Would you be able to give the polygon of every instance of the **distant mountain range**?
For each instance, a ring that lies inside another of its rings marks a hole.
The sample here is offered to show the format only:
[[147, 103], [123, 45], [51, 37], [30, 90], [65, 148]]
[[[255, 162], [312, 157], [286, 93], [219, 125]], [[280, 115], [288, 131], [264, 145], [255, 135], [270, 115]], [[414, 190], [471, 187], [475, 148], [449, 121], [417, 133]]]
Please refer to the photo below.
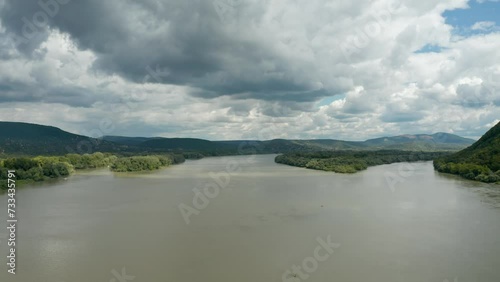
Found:
[[243, 144], [250, 144], [259, 150], [271, 153], [280, 153], [296, 151], [340, 150], [376, 150], [380, 149], [403, 150], [410, 150], [433, 151], [437, 150], [446, 151], [456, 151], [464, 148], [474, 143], [475, 140], [461, 137], [456, 135], [445, 133], [436, 133], [431, 135], [424, 134], [412, 135], [405, 135], [372, 139], [364, 141], [346, 141], [330, 139], [295, 140], [281, 139], [277, 139], [265, 141], [248, 141], [244, 140], [230, 141], [210, 141], [201, 139], [183, 138], [162, 138], [158, 137], [152, 138], [133, 137], [109, 136], [102, 137], [103, 140], [114, 142], [124, 145], [139, 146], [138, 147], [171, 150], [190, 150], [199, 151], [214, 150], [225, 151], [229, 150], [235, 151]]
[[330, 139], [297, 140], [277, 139], [264, 141], [246, 140], [222, 141], [214, 141], [192, 138], [181, 138], [105, 136], [98, 139], [70, 133], [55, 127], [34, 124], [15, 122], [0, 122], [0, 154], [7, 155], [54, 155], [58, 154], [96, 152], [94, 151], [123, 153], [134, 152], [164, 152], [168, 151], [189, 152], [197, 152], [207, 155], [230, 155], [244, 153], [281, 153], [299, 151], [337, 150], [375, 150], [382, 149], [405, 150], [434, 151], [457, 151], [473, 144], [475, 140], [464, 138], [456, 135], [445, 133], [406, 135], [379, 138], [362, 141], [346, 141]]

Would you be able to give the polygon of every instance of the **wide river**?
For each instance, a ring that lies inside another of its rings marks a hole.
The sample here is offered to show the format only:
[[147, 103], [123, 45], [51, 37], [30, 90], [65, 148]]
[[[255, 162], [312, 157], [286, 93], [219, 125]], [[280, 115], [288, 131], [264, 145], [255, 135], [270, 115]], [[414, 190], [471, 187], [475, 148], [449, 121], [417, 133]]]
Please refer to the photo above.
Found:
[[0, 281], [39, 282], [199, 282], [294, 281], [389, 282], [500, 282], [500, 186], [477, 183], [434, 172], [431, 162], [377, 166], [353, 175], [347, 175], [316, 171], [275, 164], [273, 155], [211, 158], [192, 161], [151, 173], [126, 175], [100, 170], [80, 172], [66, 180], [20, 188], [17, 192], [17, 262], [15, 275], [7, 274], [7, 194], [0, 195], [0, 239]]

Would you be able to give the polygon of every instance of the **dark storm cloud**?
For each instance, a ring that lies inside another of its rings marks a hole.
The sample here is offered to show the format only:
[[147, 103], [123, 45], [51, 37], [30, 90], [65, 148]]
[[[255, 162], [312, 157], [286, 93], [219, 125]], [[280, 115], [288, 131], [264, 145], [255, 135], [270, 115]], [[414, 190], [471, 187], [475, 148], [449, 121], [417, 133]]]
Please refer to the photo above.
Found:
[[95, 93], [92, 93], [88, 90], [83, 88], [69, 87], [56, 87], [58, 88], [53, 88], [48, 91], [50, 95], [46, 95], [42, 102], [51, 103], [60, 103], [68, 105], [75, 107], [91, 107], [94, 103], [99, 102], [103, 102], [102, 96]]
[[[311, 101], [343, 92], [345, 87], [325, 90], [321, 87], [311, 85], [310, 81], [316, 79], [313, 74], [301, 69], [300, 62], [292, 62], [274, 50], [274, 46], [252, 32], [250, 18], [259, 20], [259, 14], [241, 18], [239, 23], [225, 23], [221, 21], [211, 1], [186, 1], [180, 0], [158, 1], [148, 0], [139, 2], [111, 0], [106, 1], [98, 0], [76, 1], [63, 0], [68, 4], [59, 4], [57, 12], [47, 18], [47, 26], [68, 33], [80, 49], [93, 51], [97, 58], [93, 65], [94, 69], [110, 74], [116, 74], [135, 82], [145, 82], [148, 67], [153, 69], [157, 66], [168, 71], [168, 75], [151, 82], [157, 82], [190, 86], [194, 89], [193, 95], [209, 98], [225, 95], [243, 99], [250, 98], [269, 100], [284, 100], [300, 102]], [[35, 1], [9, 0], [0, 12], [3, 26], [11, 33], [22, 36], [27, 20], [33, 22], [33, 16], [44, 9]], [[47, 27], [41, 25], [36, 38], [25, 44], [18, 45], [19, 50], [28, 55], [46, 38]], [[244, 27], [245, 32], [239, 33], [238, 24]], [[45, 3], [57, 3], [56, 0], [41, 0]], [[245, 4], [236, 8], [245, 10]], [[272, 64], [271, 69], [262, 66]]]
[[28, 94], [31, 89], [24, 84], [19, 83], [7, 82], [0, 82], [0, 93], [3, 95], [0, 95], [0, 103], [13, 102], [29, 102], [34, 100], [38, 100], [41, 98], [37, 96], [39, 95]]
[[103, 101], [102, 95], [96, 95], [95, 93], [83, 88], [71, 87], [64, 87], [64, 86], [42, 89], [36, 85], [32, 85], [19, 83], [2, 83], [0, 80], [0, 99], [0, 103], [15, 102], [34, 102], [57, 103], [64, 104], [75, 107], [90, 107], [95, 103], [99, 101]]

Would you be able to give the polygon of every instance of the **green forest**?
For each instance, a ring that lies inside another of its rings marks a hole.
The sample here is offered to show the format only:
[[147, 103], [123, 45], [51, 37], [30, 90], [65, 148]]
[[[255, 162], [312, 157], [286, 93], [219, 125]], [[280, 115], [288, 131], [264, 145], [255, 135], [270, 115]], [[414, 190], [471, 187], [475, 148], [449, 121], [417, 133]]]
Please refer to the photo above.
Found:
[[[218, 156], [273, 153], [283, 153], [275, 158], [275, 162], [295, 166], [342, 173], [354, 173], [372, 166], [397, 162], [434, 160], [434, 168], [440, 172], [456, 174], [469, 179], [487, 182], [500, 182], [500, 123], [495, 126], [473, 145], [473, 140], [446, 133], [406, 135], [378, 138], [359, 142], [328, 139], [306, 140], [292, 140], [278, 139], [263, 141], [213, 141], [191, 138], [158, 138], [110, 136], [97, 139], [70, 133], [54, 127], [32, 124], [8, 122], [0, 122], [0, 179], [7, 179], [7, 169], [16, 170], [16, 178], [21, 182], [37, 181], [68, 176], [76, 170], [108, 167], [113, 172], [129, 172], [154, 170], [174, 164], [182, 163], [186, 159], [198, 159], [208, 156]], [[0, 181], [0, 187], [5, 188], [7, 181]], [[453, 154], [449, 151], [459, 148], [463, 150]], [[88, 151], [98, 153], [84, 153]]]
[[205, 156], [216, 156], [258, 154], [268, 154], [298, 152], [309, 152], [335, 150], [394, 150], [417, 151], [457, 151], [470, 145], [475, 141], [448, 133], [422, 134], [385, 137], [361, 141], [347, 141], [332, 139], [293, 140], [284, 139], [262, 140], [245, 140], [215, 141], [193, 138], [134, 137], [112, 136], [104, 136], [100, 138], [92, 138], [67, 132], [56, 127], [18, 122], [6, 122], [0, 121], [0, 158], [25, 156], [30, 157], [41, 155], [46, 156], [64, 155], [69, 153], [88, 154], [95, 152], [104, 152], [122, 156], [170, 154], [190, 154], [190, 158], [199, 158]]
[[183, 155], [156, 155], [154, 156], [136, 156], [119, 158], [112, 163], [110, 167], [111, 170], [117, 172], [126, 172], [143, 171], [154, 170], [174, 164], [178, 164], [184, 162], [184, 158]]
[[109, 167], [112, 171], [121, 172], [141, 171], [154, 170], [174, 164], [182, 163], [185, 160], [183, 155], [175, 154], [171, 154], [148, 156], [119, 157], [115, 155], [107, 153], [96, 152], [92, 154], [69, 154], [61, 156], [16, 157], [0, 160], [0, 187], [3, 191], [7, 188], [7, 184], [8, 170], [15, 170], [16, 180], [21, 184], [27, 182], [36, 182], [56, 178], [69, 176], [76, 170]]
[[490, 183], [500, 182], [500, 123], [498, 123], [481, 137], [479, 140], [469, 147], [459, 152], [438, 158], [434, 162], [434, 166], [437, 171], [447, 173], [456, 174], [468, 179], [473, 180]]
[[354, 173], [366, 169], [371, 166], [401, 162], [424, 161], [428, 161], [447, 154], [447, 152], [417, 152], [390, 150], [381, 150], [379, 151], [334, 151], [306, 152], [290, 153], [279, 155], [275, 158], [275, 162], [278, 163], [318, 170], [331, 171], [339, 173]]

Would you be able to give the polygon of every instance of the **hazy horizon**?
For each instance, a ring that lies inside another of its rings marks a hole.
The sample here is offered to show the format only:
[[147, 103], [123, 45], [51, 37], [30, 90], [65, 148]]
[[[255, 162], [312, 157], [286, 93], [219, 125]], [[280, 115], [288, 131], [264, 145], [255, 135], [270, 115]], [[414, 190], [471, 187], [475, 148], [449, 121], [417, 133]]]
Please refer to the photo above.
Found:
[[[443, 134], [452, 134], [454, 133], [438, 132], [431, 133], [409, 133], [394, 135], [383, 135], [376, 137], [367, 139], [359, 140], [353, 140], [330, 138], [321, 138], [297, 139], [293, 138], [289, 139], [285, 138], [285, 139], [290, 140], [339, 140], [353, 142], [362, 142], [368, 140], [374, 139], [383, 138], [406, 136], [426, 135]], [[150, 136], [128, 135], [112, 135], [92, 136], [83, 134], [81, 135], [95, 138], [110, 137], [116, 137], [139, 138], [183, 138], [204, 139], [199, 137], [193, 136]], [[276, 139], [284, 139], [282, 138], [261, 139], [255, 138], [249, 138], [247, 139], [226, 139], [222, 140], [214, 139], [206, 139], [210, 141], [237, 141], [241, 140], [254, 141], [266, 141]], [[41, 124], [25, 122], [11, 121], [0, 121], [1, 122], [13, 122], [20, 123], [33, 124], [58, 128], [55, 126], [47, 124]], [[477, 141], [481, 136], [476, 138], [457, 135], [457, 136], [470, 139]], [[70, 133], [80, 135], [79, 133], [68, 130], [63, 128], [59, 128], [64, 131]]]

